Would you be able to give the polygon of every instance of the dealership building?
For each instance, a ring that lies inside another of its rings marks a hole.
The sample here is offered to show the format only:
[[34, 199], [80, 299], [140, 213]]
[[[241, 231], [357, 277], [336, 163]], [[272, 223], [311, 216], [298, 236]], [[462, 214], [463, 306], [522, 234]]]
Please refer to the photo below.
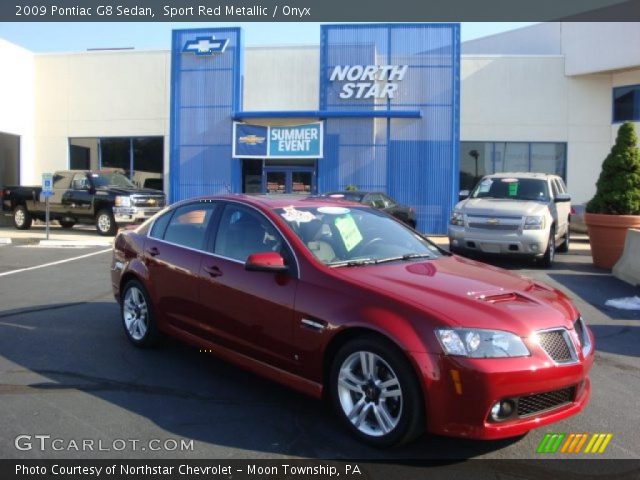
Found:
[[103, 50], [72, 53], [34, 53], [0, 39], [0, 185], [40, 183], [41, 173], [70, 168], [115, 168], [124, 171], [137, 185], [164, 189], [172, 201], [214, 193], [320, 193], [352, 187], [383, 192], [416, 209], [419, 231], [443, 234], [460, 190], [471, 188], [482, 174], [503, 171], [537, 171], [563, 175], [575, 204], [587, 201], [594, 194], [597, 174], [623, 120], [640, 121], [640, 23], [544, 23], [460, 44], [460, 24], [415, 24], [339, 24], [322, 26], [318, 45], [244, 47], [241, 28], [211, 28], [173, 31], [172, 51]]

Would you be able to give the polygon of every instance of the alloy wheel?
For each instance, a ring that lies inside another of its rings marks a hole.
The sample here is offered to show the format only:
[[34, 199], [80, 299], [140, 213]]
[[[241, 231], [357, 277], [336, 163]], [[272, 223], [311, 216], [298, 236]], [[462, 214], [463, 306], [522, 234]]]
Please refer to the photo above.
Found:
[[110, 230], [111, 226], [111, 220], [108, 214], [101, 214], [98, 218], [98, 228], [99, 228], [101, 232], [107, 232]]
[[149, 326], [148, 320], [149, 316], [148, 307], [144, 295], [138, 287], [132, 286], [126, 291], [123, 304], [123, 316], [126, 330], [133, 340], [140, 341], [146, 336]]
[[398, 376], [384, 359], [377, 354], [367, 351], [357, 351], [347, 357], [341, 366], [339, 371], [337, 391], [341, 408], [348, 419], [360, 432], [366, 435], [376, 437], [383, 436], [394, 430], [401, 418], [403, 405], [403, 397], [402, 390]]

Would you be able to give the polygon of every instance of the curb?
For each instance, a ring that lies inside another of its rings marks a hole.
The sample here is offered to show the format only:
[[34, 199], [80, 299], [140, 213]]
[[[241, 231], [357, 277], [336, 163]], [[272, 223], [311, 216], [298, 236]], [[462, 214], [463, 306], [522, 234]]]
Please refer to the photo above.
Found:
[[39, 245], [49, 247], [109, 247], [113, 246], [113, 241], [105, 240], [40, 240]]
[[8, 237], [0, 237], [0, 245], [7, 245], [12, 243], [12, 239]]

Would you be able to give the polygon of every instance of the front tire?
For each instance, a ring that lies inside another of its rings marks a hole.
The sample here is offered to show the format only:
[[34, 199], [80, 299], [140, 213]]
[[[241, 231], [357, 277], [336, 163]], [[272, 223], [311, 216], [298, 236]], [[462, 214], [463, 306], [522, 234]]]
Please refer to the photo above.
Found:
[[390, 343], [374, 336], [366, 336], [346, 343], [338, 352], [331, 367], [329, 391], [333, 406], [347, 428], [359, 439], [374, 446], [385, 447], [407, 443], [421, 434], [424, 428], [424, 409], [420, 387], [412, 368], [403, 353]]
[[16, 229], [22, 230], [26, 230], [30, 228], [32, 224], [33, 220], [30, 214], [27, 209], [24, 205], [19, 205], [14, 209], [13, 216], [13, 222]]
[[124, 287], [122, 291], [121, 316], [125, 333], [128, 339], [136, 346], [142, 348], [151, 347], [157, 344], [160, 336], [156, 325], [155, 318], [148, 293], [142, 284], [137, 280], [130, 280]]
[[96, 228], [99, 234], [103, 236], [112, 236], [116, 234], [117, 226], [112, 212], [108, 210], [104, 209], [99, 211], [96, 216], [95, 222]]
[[551, 227], [550, 232], [547, 248], [541, 260], [541, 263], [544, 268], [551, 268], [555, 259], [556, 248], [555, 239], [555, 228]]

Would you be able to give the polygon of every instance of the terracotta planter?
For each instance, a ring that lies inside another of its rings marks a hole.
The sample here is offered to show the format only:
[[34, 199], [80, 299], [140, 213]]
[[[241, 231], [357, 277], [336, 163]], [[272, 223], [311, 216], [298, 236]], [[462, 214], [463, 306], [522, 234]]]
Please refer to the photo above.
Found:
[[640, 215], [613, 215], [585, 213], [585, 222], [587, 226], [593, 261], [596, 266], [603, 268], [611, 269], [621, 256], [624, 248], [626, 233], [629, 228], [640, 228]]

